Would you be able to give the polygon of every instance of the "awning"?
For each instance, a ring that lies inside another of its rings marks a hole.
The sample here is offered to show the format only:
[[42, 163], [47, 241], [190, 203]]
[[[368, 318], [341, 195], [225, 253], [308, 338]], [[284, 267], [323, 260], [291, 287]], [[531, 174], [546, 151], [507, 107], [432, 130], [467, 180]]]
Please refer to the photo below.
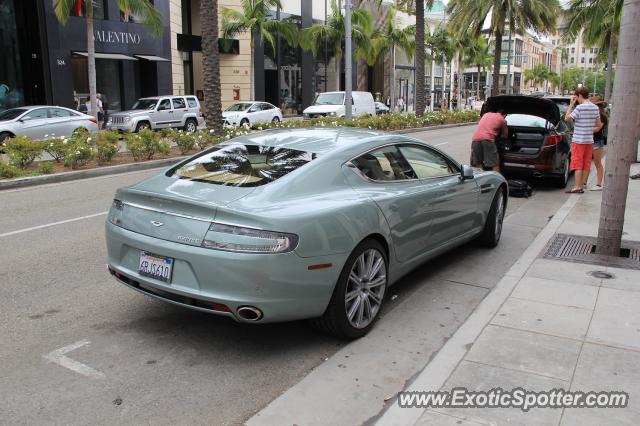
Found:
[[168, 62], [171, 60], [160, 57], [152, 55], [133, 55], [137, 58], [146, 60], [150, 61], [161, 62]]
[[[95, 52], [95, 58], [97, 59], [101, 59], [124, 60], [137, 60], [137, 58], [131, 56], [123, 55], [125, 54], [103, 53], [99, 53]], [[88, 53], [86, 52], [73, 52], [74, 54], [86, 57], [88, 57]]]

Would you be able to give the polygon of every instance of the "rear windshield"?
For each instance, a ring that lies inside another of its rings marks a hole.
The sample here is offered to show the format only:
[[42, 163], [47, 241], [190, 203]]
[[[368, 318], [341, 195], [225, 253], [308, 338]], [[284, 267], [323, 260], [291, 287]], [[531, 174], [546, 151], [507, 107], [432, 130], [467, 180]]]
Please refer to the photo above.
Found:
[[554, 99], [552, 99], [553, 101], [558, 107], [561, 114], [562, 115], [564, 115], [566, 112], [568, 108], [570, 100]]
[[240, 143], [232, 143], [219, 146], [170, 171], [169, 175], [177, 178], [220, 185], [240, 187], [254, 187], [268, 184], [305, 165], [314, 158], [311, 153], [287, 148], [253, 145], [247, 145]]
[[506, 119], [508, 126], [532, 127], [545, 129], [547, 123], [545, 119], [536, 116], [523, 114], [508, 114]]

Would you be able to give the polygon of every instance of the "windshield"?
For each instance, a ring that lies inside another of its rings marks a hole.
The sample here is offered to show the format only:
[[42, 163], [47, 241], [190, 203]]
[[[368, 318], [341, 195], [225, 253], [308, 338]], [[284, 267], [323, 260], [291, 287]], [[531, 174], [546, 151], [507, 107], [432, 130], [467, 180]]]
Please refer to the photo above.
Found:
[[313, 155], [307, 152], [278, 147], [255, 145], [247, 145], [240, 143], [233, 143], [214, 148], [169, 172], [168, 176], [213, 184], [240, 187], [254, 187], [270, 183], [303, 166], [313, 159]]
[[3, 121], [12, 120], [18, 117], [22, 114], [29, 110], [21, 108], [13, 108], [15, 109], [11, 109], [0, 112], [0, 121]]
[[506, 119], [508, 126], [529, 127], [540, 128], [545, 129], [547, 123], [545, 119], [536, 116], [523, 114], [508, 114]]
[[344, 101], [344, 93], [322, 93], [317, 95], [314, 101], [313, 105], [343, 105]]
[[157, 100], [153, 99], [138, 99], [134, 105], [133, 104], [132, 110], [145, 110], [154, 109], [157, 103]]
[[251, 107], [252, 103], [237, 103], [229, 106], [226, 110], [227, 111], [244, 111]]

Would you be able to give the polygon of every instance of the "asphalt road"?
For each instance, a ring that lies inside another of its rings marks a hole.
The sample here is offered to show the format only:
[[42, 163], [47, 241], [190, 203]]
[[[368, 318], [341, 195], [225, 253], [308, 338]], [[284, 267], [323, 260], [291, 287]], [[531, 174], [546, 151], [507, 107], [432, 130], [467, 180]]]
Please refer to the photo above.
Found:
[[[0, 396], [0, 420], [7, 424], [112, 424], [116, 423], [191, 424], [240, 424], [347, 344], [312, 331], [304, 322], [256, 326], [237, 324], [229, 320], [186, 310], [140, 295], [115, 282], [106, 271], [103, 223], [116, 188], [136, 182], [158, 171], [141, 172], [0, 192]], [[388, 302], [367, 347], [394, 344], [408, 355], [395, 361], [392, 380], [404, 381], [417, 373], [497, 282], [567, 198], [562, 191], [540, 185], [531, 199], [510, 199], [502, 242], [494, 251], [467, 245], [419, 268], [390, 290]], [[469, 161], [469, 141], [473, 126], [413, 133], [448, 152], [460, 161]], [[369, 367], [373, 382], [386, 357], [373, 355]], [[364, 398], [374, 387], [358, 390]], [[355, 358], [362, 345], [352, 344]]]

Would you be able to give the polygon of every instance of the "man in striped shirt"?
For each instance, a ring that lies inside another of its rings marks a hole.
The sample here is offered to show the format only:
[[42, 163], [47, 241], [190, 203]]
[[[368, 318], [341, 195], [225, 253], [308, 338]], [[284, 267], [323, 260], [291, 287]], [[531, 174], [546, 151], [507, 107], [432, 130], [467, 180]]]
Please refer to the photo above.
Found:
[[565, 116], [565, 121], [573, 120], [574, 124], [571, 153], [571, 169], [575, 171], [575, 187], [566, 192], [573, 193], [584, 193], [583, 187], [590, 171], [594, 139], [593, 135], [597, 128], [601, 126], [599, 108], [594, 104], [589, 101], [589, 92], [586, 86], [582, 86], [575, 91]]

